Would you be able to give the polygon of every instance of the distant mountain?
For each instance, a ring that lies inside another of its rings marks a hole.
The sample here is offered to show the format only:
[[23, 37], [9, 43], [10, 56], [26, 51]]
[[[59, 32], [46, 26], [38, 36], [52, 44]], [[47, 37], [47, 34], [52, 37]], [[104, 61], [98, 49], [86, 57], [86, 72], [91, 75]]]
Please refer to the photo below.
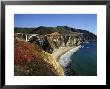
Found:
[[29, 33], [35, 33], [43, 35], [48, 34], [50, 34], [54, 32], [57, 32], [64, 35], [72, 32], [73, 30], [75, 33], [75, 30], [71, 28], [66, 26], [62, 26], [52, 27], [47, 27], [41, 26], [37, 28], [36, 28], [31, 32]]
[[19, 27], [15, 27], [14, 29], [14, 33], [29, 33], [35, 29], [36, 28], [27, 28]]
[[63, 26], [51, 27], [39, 26], [41, 27], [33, 28], [15, 28], [15, 33], [23, 33], [36, 34], [45, 35], [46, 34], [50, 34], [54, 32], [57, 32], [63, 35], [69, 34], [73, 32], [82, 33], [83, 33], [84, 36], [86, 40], [90, 40], [88, 41], [92, 40], [96, 41], [97, 37], [96, 35], [91, 32], [90, 32], [86, 30], [79, 29], [73, 28], [67, 26]]

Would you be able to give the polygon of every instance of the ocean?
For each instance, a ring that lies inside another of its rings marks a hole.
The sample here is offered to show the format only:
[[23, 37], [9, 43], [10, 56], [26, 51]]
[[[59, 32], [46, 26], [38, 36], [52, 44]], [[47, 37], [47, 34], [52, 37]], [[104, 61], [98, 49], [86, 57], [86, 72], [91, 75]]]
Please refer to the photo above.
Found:
[[95, 42], [91, 42], [87, 43], [84, 43], [77, 47], [72, 49], [63, 55], [61, 56], [59, 61], [60, 65], [64, 68], [65, 75], [68, 76], [97, 76], [97, 43]]

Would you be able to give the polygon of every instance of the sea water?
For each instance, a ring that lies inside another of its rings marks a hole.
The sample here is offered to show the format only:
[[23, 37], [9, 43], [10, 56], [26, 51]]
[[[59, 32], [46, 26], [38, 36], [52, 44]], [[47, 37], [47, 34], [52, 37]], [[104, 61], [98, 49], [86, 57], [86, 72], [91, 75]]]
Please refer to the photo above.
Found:
[[97, 46], [96, 42], [92, 42], [88, 43], [83, 43], [82, 45], [72, 49], [63, 55], [61, 56], [59, 61], [60, 65], [64, 68], [65, 74], [65, 75], [70, 76], [96, 76], [97, 74]]

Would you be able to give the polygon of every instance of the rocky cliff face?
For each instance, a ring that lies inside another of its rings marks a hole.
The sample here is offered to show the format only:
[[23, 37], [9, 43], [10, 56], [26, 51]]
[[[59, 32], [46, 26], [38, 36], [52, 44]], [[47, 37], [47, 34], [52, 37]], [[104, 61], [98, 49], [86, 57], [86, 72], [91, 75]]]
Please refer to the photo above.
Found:
[[[15, 75], [21, 75], [34, 76], [38, 75], [42, 76], [46, 75], [49, 76], [60, 75], [64, 75], [64, 72], [62, 68], [56, 60], [51, 55], [55, 49], [57, 49], [60, 47], [65, 47], [69, 46], [70, 47], [77, 46], [86, 41], [96, 41], [97, 37], [97, 36], [92, 33], [85, 30], [75, 29], [66, 26], [48, 27], [43, 27], [41, 26], [37, 28], [31, 31], [30, 30], [28, 35], [26, 30], [26, 33], [15, 33], [14, 50], [14, 61], [15, 65], [14, 67]], [[17, 31], [18, 32], [19, 32], [18, 28]], [[23, 28], [23, 32], [25, 32], [24, 30]], [[25, 38], [28, 37], [29, 39]]]
[[13, 28], [15, 29], [14, 32], [17, 33], [33, 34], [37, 34], [42, 35], [51, 34], [55, 32], [57, 32], [63, 35], [71, 34], [73, 32], [77, 34], [78, 33], [82, 33], [84, 38], [84, 40], [89, 41], [96, 41], [97, 40], [97, 36], [91, 32], [87, 31], [88, 30], [74, 28], [66, 26], [64, 26], [50, 27], [40, 26], [36, 28]]
[[[24, 33], [20, 35], [24, 35], [23, 34], [25, 35], [23, 38], [30, 42], [38, 45], [45, 51], [51, 53], [55, 50], [54, 49], [58, 48], [62, 46], [75, 46], [79, 45], [84, 42], [87, 41], [95, 41], [97, 40], [97, 36], [94, 34], [86, 30], [72, 28], [67, 26], [63, 26], [51, 27], [39, 26], [41, 27], [34, 28], [29, 30], [28, 28], [26, 31], [26, 27], [24, 31], [23, 27], [22, 29], [18, 28], [15, 28], [15, 33], [18, 32]], [[31, 38], [27, 40], [27, 38], [26, 38], [25, 37]], [[27, 31], [30, 31], [28, 33], [27, 35]], [[36, 35], [37, 36], [32, 36], [32, 35]]]
[[60, 76], [64, 75], [64, 72], [62, 68], [56, 60], [57, 59], [52, 58], [52, 57], [49, 53], [44, 51], [36, 45], [19, 39], [15, 39], [14, 42], [14, 66], [15, 64], [14, 69], [14, 75], [17, 76], [38, 76], [36, 75], [41, 76], [53, 76], [62, 75]]
[[40, 35], [38, 36], [40, 37], [34, 36], [30, 39], [29, 38], [29, 42], [36, 44], [45, 51], [51, 53], [55, 50], [53, 49], [58, 49], [60, 47], [67, 47], [67, 46], [71, 47], [80, 45], [83, 41], [83, 34], [79, 33], [71, 32], [73, 33], [69, 34], [63, 35], [57, 32], [53, 32], [53, 33], [40, 36], [42, 35]]

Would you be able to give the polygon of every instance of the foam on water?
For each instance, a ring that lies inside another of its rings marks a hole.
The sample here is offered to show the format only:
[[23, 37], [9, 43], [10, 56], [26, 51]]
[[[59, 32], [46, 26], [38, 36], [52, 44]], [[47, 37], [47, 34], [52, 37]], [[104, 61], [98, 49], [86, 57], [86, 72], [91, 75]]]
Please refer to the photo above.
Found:
[[65, 67], [70, 63], [71, 59], [70, 59], [74, 52], [75, 53], [80, 47], [81, 49], [81, 45], [79, 46], [78, 46], [65, 53], [65, 54], [61, 56], [59, 62], [62, 67]]

